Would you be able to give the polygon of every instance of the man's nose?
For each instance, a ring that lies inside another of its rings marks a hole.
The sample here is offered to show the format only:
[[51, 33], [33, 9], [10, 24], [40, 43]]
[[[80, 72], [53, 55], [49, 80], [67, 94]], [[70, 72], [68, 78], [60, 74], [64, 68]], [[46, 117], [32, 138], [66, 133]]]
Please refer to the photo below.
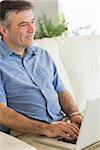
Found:
[[35, 32], [36, 29], [35, 24], [30, 23], [28, 28], [28, 32]]

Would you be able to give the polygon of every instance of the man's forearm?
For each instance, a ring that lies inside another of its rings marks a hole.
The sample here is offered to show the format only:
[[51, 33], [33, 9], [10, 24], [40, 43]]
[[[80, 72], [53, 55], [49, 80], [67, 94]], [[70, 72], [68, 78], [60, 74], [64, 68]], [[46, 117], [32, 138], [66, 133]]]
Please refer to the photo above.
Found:
[[73, 99], [73, 98], [69, 92], [67, 91], [65, 91], [59, 94], [59, 101], [62, 108], [63, 112], [69, 116], [70, 116], [70, 114], [74, 112], [78, 112], [79, 110]]
[[[6, 106], [3, 107], [1, 103], [0, 106], [0, 124], [4, 125], [9, 128], [17, 132], [24, 133], [28, 133], [40, 135], [46, 135], [48, 137], [59, 137], [59, 136], [61, 137], [68, 138], [68, 134], [69, 134], [74, 138], [76, 138], [78, 134], [79, 130], [77, 127], [77, 126], [72, 123], [70, 123], [70, 124], [63, 121], [60, 121], [54, 124], [49, 124], [39, 121], [28, 118], [19, 113], [18, 113], [12, 109]], [[14, 135], [13, 133], [12, 131], [12, 135]]]
[[45, 129], [47, 125], [46, 123], [40, 121], [34, 120], [24, 116], [24, 115], [21, 114], [6, 106], [7, 107], [2, 107], [0, 110], [0, 124], [1, 124], [15, 131], [23, 133], [30, 133], [34, 134], [43, 135], [45, 133]]

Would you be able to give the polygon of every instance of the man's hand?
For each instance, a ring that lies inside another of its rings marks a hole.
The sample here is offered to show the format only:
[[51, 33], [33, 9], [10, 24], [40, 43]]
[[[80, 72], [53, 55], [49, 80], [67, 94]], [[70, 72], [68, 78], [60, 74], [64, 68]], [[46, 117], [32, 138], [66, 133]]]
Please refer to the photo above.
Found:
[[60, 121], [54, 124], [48, 124], [46, 130], [45, 131], [45, 135], [49, 137], [63, 137], [69, 140], [74, 139], [76, 139], [78, 137], [79, 129], [75, 124], [62, 121]]
[[75, 115], [71, 117], [70, 120], [73, 124], [75, 124], [79, 129], [80, 127], [83, 119], [83, 115]]

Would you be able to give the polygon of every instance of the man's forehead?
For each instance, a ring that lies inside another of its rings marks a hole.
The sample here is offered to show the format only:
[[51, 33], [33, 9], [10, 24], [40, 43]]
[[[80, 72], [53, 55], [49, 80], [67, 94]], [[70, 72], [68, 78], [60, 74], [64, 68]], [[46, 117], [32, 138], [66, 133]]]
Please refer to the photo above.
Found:
[[29, 14], [33, 15], [33, 11], [34, 10], [31, 9], [27, 10], [15, 11], [12, 12], [12, 15], [21, 16], [29, 16]]
[[17, 22], [21, 20], [22, 21], [26, 21], [24, 20], [28, 21], [29, 19], [29, 21], [35, 18], [33, 14], [33, 11], [31, 10], [22, 10], [24, 11], [16, 12], [11, 13], [10, 18], [15, 21]]

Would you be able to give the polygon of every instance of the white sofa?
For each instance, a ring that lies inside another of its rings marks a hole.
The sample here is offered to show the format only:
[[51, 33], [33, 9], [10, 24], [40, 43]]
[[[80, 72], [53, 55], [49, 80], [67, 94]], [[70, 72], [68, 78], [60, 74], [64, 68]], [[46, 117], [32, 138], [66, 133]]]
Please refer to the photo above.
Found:
[[87, 100], [91, 97], [96, 95], [100, 95], [100, 36], [96, 36], [92, 35], [94, 36], [83, 36], [69, 37], [65, 36], [52, 38], [46, 38], [34, 41], [34, 44], [44, 48], [47, 49], [47, 50], [55, 62], [57, 66], [59, 73], [63, 82], [65, 86], [72, 94], [81, 111], [83, 111], [85, 107]]

